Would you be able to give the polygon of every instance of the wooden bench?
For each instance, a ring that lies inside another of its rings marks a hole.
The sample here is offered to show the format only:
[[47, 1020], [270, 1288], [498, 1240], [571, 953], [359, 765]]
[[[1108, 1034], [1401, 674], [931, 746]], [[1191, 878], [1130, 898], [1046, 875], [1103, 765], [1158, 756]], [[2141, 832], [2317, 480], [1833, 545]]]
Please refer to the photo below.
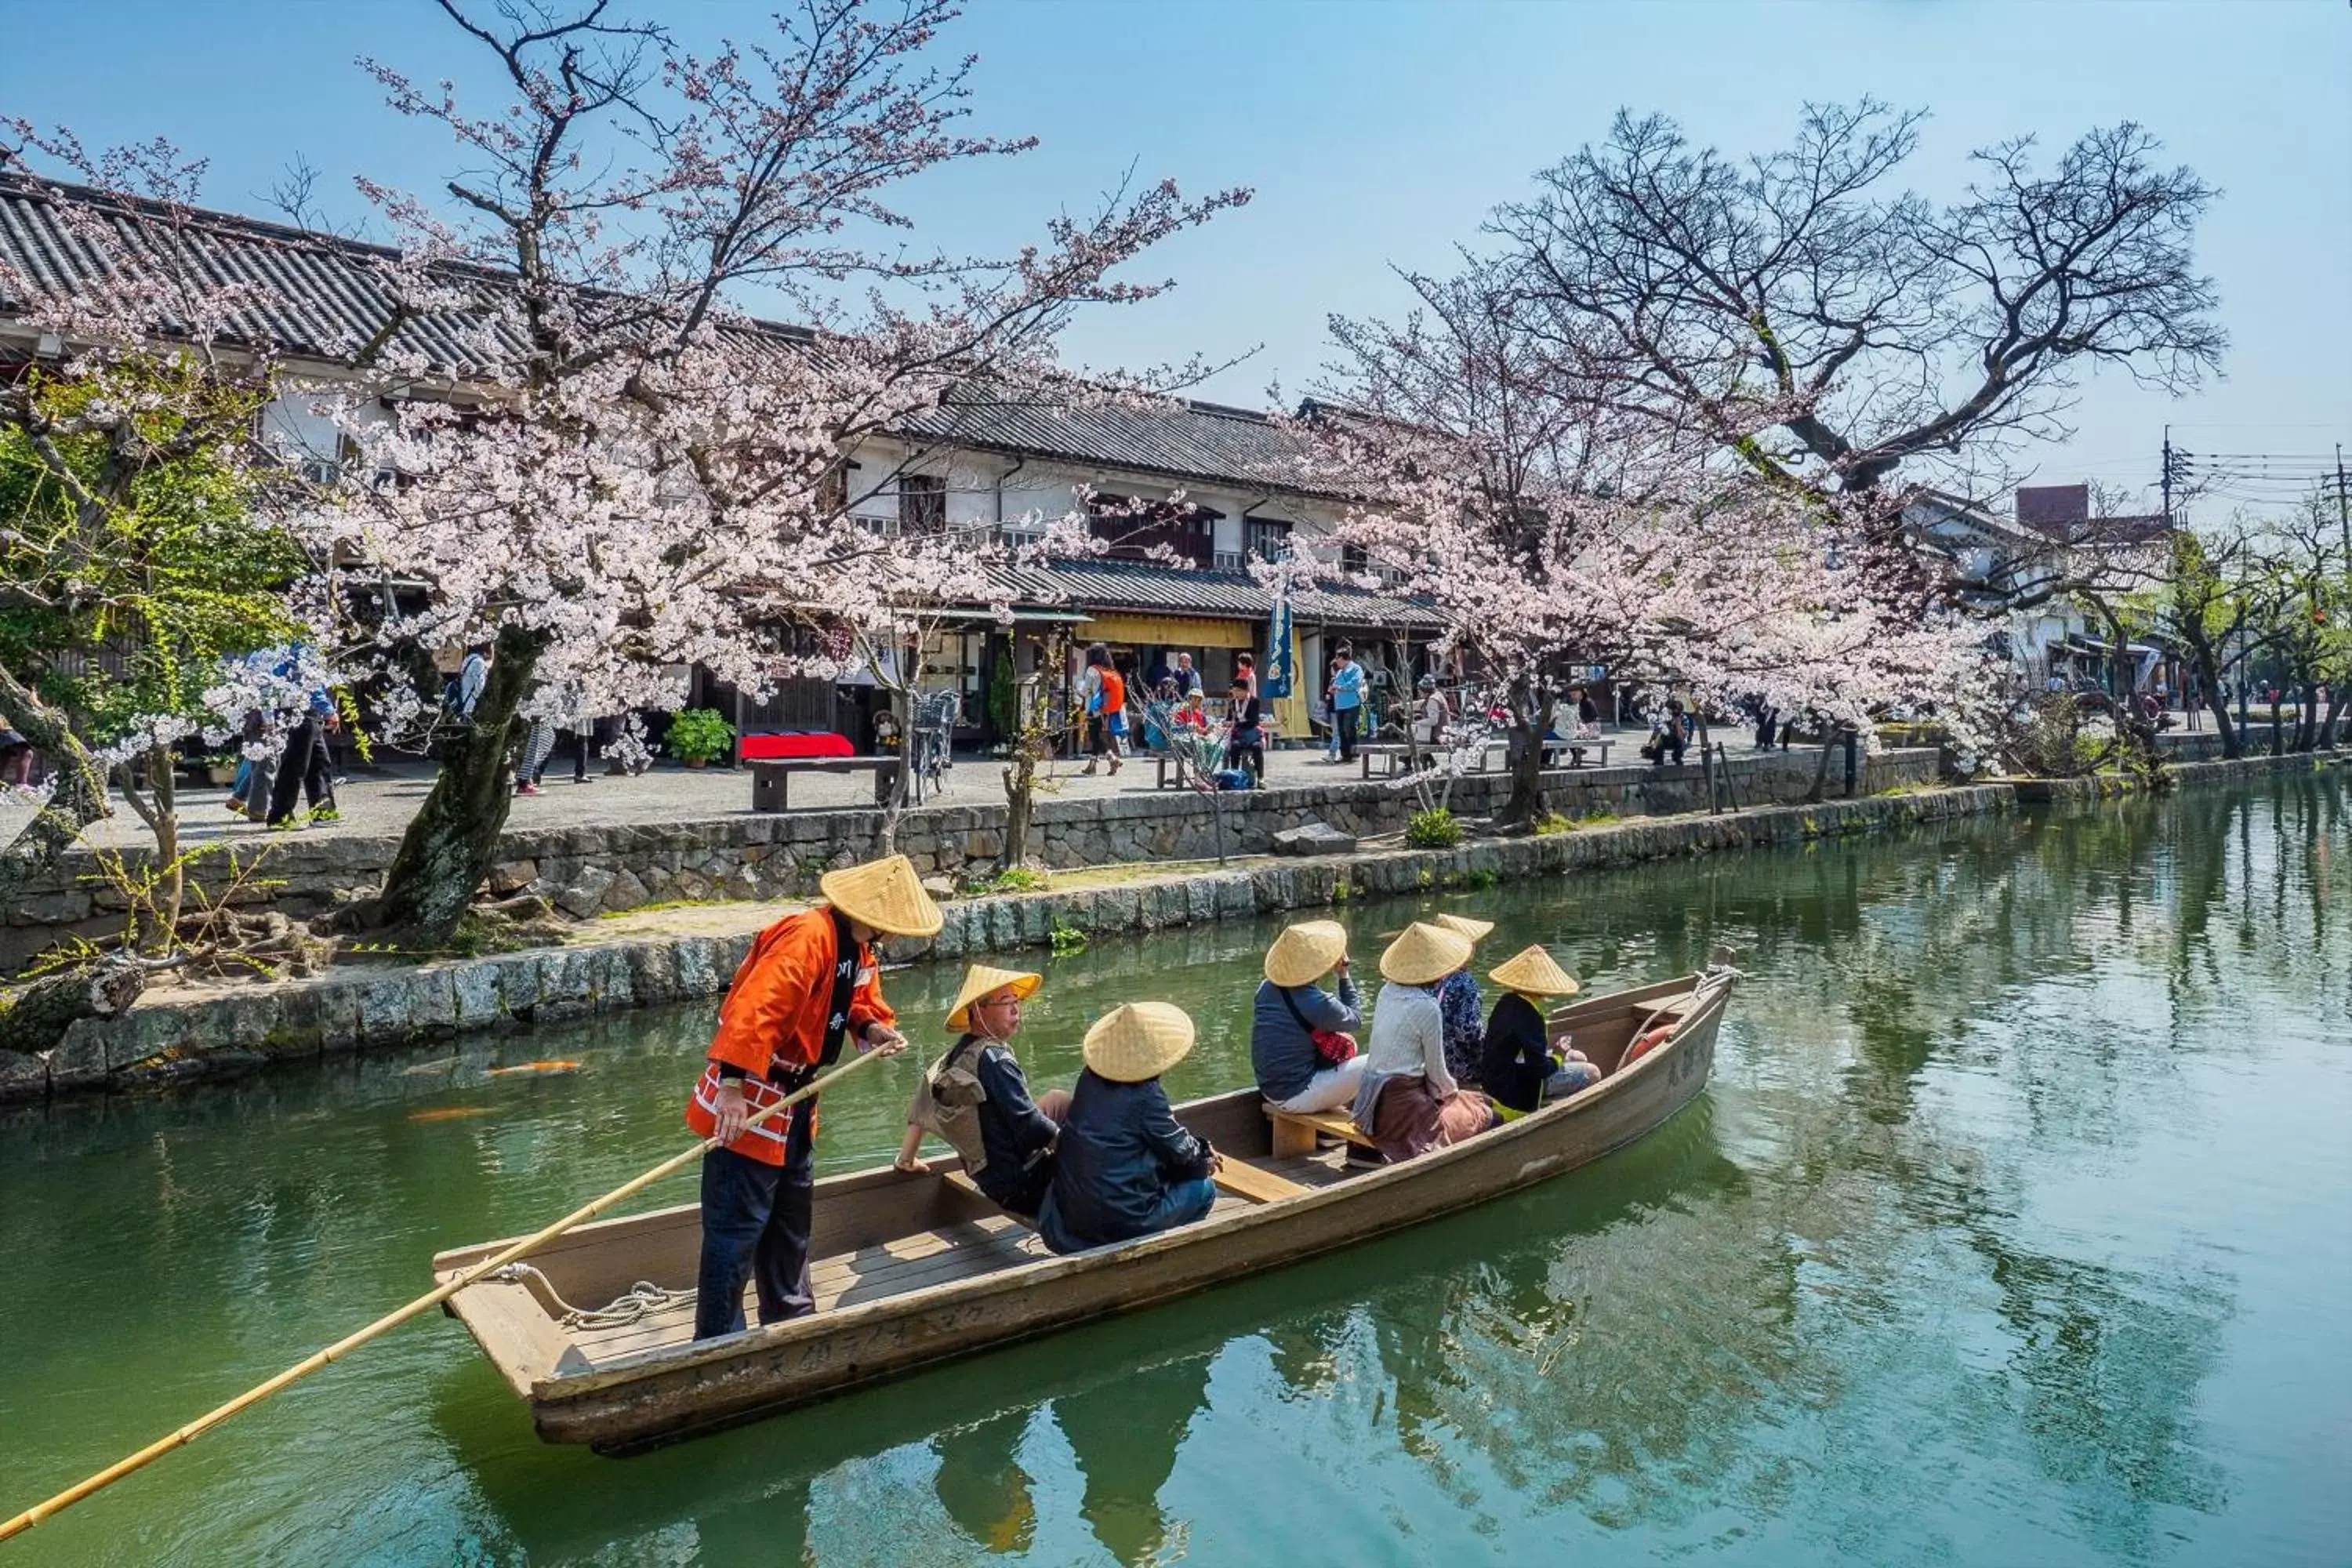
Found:
[[1215, 1184], [1229, 1193], [1258, 1204], [1268, 1204], [1306, 1193], [1311, 1189], [1278, 1174], [1246, 1163], [1234, 1156], [1226, 1155], [1220, 1169], [1212, 1175]]
[[874, 796], [877, 805], [886, 804], [894, 791], [901, 758], [886, 755], [749, 761], [745, 765], [752, 772], [752, 810], [760, 812], [788, 811], [788, 778], [795, 773], [845, 773], [866, 772], [876, 774]]
[[1287, 1159], [1314, 1153], [1318, 1134], [1327, 1135], [1368, 1149], [1375, 1147], [1370, 1138], [1343, 1111], [1290, 1112], [1268, 1102], [1264, 1109], [1272, 1124], [1272, 1158]]
[[966, 1173], [960, 1169], [940, 1173], [940, 1179], [949, 1185], [969, 1194], [999, 1214], [1033, 1231], [1035, 1227], [1035, 1221], [998, 1206], [977, 1184], [975, 1180]]
[[[1307, 1186], [1228, 1156], [1212, 1178], [1216, 1185], [1230, 1194], [1257, 1204], [1267, 1204], [1311, 1191]], [[973, 1197], [1025, 1227], [1035, 1229], [1034, 1221], [994, 1205], [968, 1173], [960, 1170], [941, 1173], [942, 1182]]]

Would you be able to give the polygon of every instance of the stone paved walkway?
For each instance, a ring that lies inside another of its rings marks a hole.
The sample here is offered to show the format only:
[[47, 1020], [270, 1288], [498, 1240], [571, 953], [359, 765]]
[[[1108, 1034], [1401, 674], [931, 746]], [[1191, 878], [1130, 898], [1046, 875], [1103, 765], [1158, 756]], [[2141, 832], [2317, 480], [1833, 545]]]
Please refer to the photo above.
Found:
[[[558, 752], [539, 795], [513, 800], [509, 829], [616, 826], [701, 819], [749, 813], [751, 783], [749, 772], [726, 769], [690, 770], [666, 763], [637, 777], [616, 777], [592, 771], [589, 784], [573, 784], [566, 753]], [[417, 763], [352, 772], [336, 791], [342, 821], [305, 826], [304, 835], [388, 836], [403, 830], [432, 785], [432, 765]], [[1149, 756], [1129, 759], [1118, 774], [1084, 775], [1079, 760], [1057, 760], [1050, 765], [1054, 791], [1047, 799], [1083, 799], [1155, 790], [1156, 764]], [[225, 787], [184, 787], [179, 797], [184, 841], [258, 837], [274, 830], [230, 817]], [[929, 800], [957, 805], [1002, 805], [1001, 761], [963, 756], [949, 770], [944, 788]], [[793, 776], [790, 790], [793, 811], [870, 805], [871, 774]], [[1360, 779], [1359, 767], [1331, 765], [1318, 751], [1276, 750], [1267, 758], [1270, 787], [1317, 785]], [[92, 827], [85, 837], [96, 845], [138, 846], [149, 841], [143, 824], [118, 801], [115, 817]], [[1639, 731], [1606, 731], [1614, 743], [1612, 766], [1638, 763]], [[13, 837], [27, 815], [20, 805], [0, 798], [0, 843]], [[1753, 751], [1751, 733], [1719, 734], [1734, 756]]]

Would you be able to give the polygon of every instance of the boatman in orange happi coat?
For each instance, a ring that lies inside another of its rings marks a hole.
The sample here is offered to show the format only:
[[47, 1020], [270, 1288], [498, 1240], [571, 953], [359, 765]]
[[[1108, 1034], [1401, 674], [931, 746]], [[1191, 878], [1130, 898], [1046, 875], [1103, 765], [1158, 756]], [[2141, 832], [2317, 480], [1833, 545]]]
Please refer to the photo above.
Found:
[[699, 1136], [727, 1140], [705, 1156], [701, 1180], [701, 1241], [695, 1338], [702, 1341], [745, 1328], [742, 1297], [746, 1277], [755, 1280], [761, 1323], [774, 1323], [814, 1310], [808, 1260], [813, 1205], [816, 1100], [803, 1100], [769, 1122], [746, 1130], [746, 1121], [835, 1064], [846, 1040], [862, 1050], [895, 1054], [907, 1045], [880, 991], [873, 942], [881, 934], [927, 938], [939, 932], [943, 918], [905, 856], [893, 857], [826, 874], [819, 882], [824, 903], [768, 927], [760, 934], [731, 981], [706, 1067], [687, 1107], [687, 1124]]

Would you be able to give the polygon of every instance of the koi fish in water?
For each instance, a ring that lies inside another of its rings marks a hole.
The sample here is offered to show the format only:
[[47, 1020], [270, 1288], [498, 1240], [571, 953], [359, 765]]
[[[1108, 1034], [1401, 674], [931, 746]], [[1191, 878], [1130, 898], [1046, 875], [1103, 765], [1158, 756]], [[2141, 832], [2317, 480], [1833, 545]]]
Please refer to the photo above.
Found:
[[493, 1078], [526, 1075], [531, 1076], [566, 1074], [580, 1070], [582, 1063], [572, 1060], [535, 1060], [528, 1062], [488, 1068], [488, 1075]]
[[486, 1116], [493, 1113], [492, 1108], [482, 1106], [460, 1106], [432, 1109], [411, 1112], [407, 1119], [415, 1123], [432, 1123]]

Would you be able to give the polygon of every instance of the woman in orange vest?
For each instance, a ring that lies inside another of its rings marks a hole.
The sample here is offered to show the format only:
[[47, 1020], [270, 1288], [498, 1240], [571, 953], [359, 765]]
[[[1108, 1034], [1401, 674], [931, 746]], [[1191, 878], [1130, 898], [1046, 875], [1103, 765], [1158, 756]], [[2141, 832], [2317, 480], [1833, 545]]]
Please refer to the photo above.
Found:
[[760, 933], [730, 983], [706, 1065], [685, 1113], [695, 1134], [726, 1141], [705, 1156], [701, 1180], [701, 1242], [695, 1339], [701, 1340], [744, 1330], [743, 1287], [748, 1277], [756, 1283], [761, 1322], [774, 1323], [814, 1310], [808, 1263], [812, 1220], [816, 1101], [804, 1100], [773, 1121], [745, 1131], [748, 1119], [803, 1085], [836, 1060], [845, 1038], [861, 1049], [895, 1054], [908, 1044], [881, 994], [872, 942], [878, 934], [929, 938], [941, 929], [942, 916], [904, 855], [827, 873], [819, 883], [825, 903], [777, 922]]

